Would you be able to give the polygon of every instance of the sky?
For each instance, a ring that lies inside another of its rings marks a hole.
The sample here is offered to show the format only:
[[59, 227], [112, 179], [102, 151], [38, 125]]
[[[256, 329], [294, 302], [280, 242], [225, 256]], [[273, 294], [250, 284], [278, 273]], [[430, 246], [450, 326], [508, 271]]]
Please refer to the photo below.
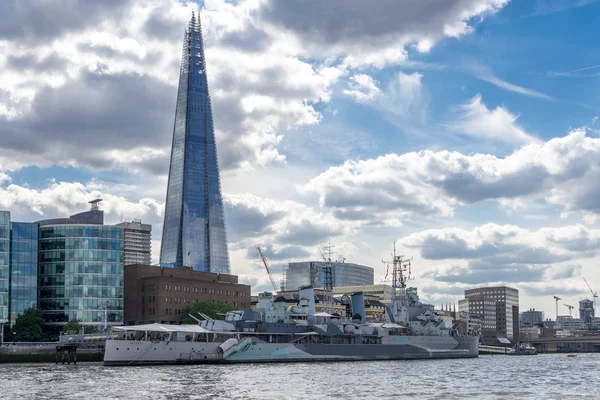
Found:
[[107, 224], [140, 218], [153, 226], [153, 263], [158, 261], [183, 33], [193, 10], [200, 13], [205, 43], [208, 79], [213, 108], [232, 271], [256, 293], [271, 287], [255, 247], [261, 245], [278, 281], [286, 261], [318, 259], [330, 238], [335, 258], [374, 267], [376, 284], [385, 282], [385, 264], [395, 243], [399, 253], [413, 258], [414, 281], [424, 299], [436, 305], [458, 302], [467, 288], [505, 284], [519, 289], [521, 310], [534, 308], [554, 319], [554, 296], [562, 297], [559, 314], [590, 294], [583, 276], [595, 290], [600, 289], [600, 120], [600, 53], [598, 49], [600, 0], [404, 0], [207, 0], [198, 2], [170, 0], [5, 0], [0, 18], [0, 209], [11, 211], [13, 221], [30, 221], [63, 216], [86, 210], [91, 199], [102, 198]]

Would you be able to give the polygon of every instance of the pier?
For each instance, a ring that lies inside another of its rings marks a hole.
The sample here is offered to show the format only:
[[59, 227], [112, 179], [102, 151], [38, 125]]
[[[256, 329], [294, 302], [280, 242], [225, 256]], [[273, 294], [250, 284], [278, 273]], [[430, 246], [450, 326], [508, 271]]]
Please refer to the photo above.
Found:
[[62, 361], [63, 365], [66, 361], [70, 366], [71, 362], [76, 365], [77, 361], [77, 344], [62, 344], [56, 346], [56, 356], [55, 363], [58, 364]]

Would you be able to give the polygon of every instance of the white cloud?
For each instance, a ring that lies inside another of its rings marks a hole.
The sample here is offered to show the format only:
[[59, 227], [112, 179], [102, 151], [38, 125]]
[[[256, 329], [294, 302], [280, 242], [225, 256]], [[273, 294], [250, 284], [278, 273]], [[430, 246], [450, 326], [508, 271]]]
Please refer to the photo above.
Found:
[[579, 129], [562, 138], [556, 138], [544, 143], [535, 142], [524, 146], [504, 158], [483, 154], [466, 155], [456, 152], [427, 150], [402, 154], [390, 154], [373, 159], [354, 161], [346, 161], [343, 165], [331, 167], [311, 180], [301, 189], [305, 192], [318, 194], [321, 206], [332, 209], [339, 218], [355, 219], [380, 223], [389, 218], [404, 218], [414, 215], [429, 215], [452, 216], [456, 206], [489, 200], [508, 201], [515, 205], [514, 200], [526, 201], [543, 198], [548, 204], [559, 205], [567, 212], [575, 212], [584, 215], [598, 215], [600, 211], [597, 200], [600, 194], [595, 183], [600, 179], [600, 139], [587, 137], [584, 129]]
[[354, 74], [350, 79], [349, 85], [350, 89], [343, 90], [343, 94], [353, 98], [358, 102], [368, 102], [374, 100], [381, 92], [377, 85], [377, 83], [371, 76], [364, 74]]
[[518, 116], [511, 113], [505, 108], [499, 106], [492, 110], [488, 109], [482, 101], [481, 95], [478, 94], [467, 103], [459, 107], [459, 115], [457, 120], [447, 124], [448, 127], [457, 133], [471, 136], [481, 139], [492, 139], [497, 141], [515, 144], [522, 144], [540, 142], [528, 134], [520, 127], [516, 123]]

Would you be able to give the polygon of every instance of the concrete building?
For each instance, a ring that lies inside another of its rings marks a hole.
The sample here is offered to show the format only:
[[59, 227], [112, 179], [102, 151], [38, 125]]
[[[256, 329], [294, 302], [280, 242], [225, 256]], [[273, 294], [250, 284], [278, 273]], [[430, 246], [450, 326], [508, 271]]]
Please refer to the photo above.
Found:
[[249, 285], [239, 284], [237, 276], [233, 275], [196, 271], [190, 267], [172, 268], [165, 268], [157, 266], [134, 264], [125, 267], [125, 325], [131, 325], [152, 323], [175, 324], [180, 322], [184, 308], [201, 300], [229, 302], [238, 309], [251, 309], [251, 289]]
[[518, 340], [519, 336], [519, 307], [518, 290], [504, 286], [499, 287], [484, 287], [467, 290], [465, 292], [465, 299], [459, 301], [459, 311], [466, 311], [470, 313], [478, 315], [481, 321], [482, 334], [485, 343], [491, 345], [495, 345], [506, 340]]
[[123, 222], [115, 225], [124, 229], [124, 265], [137, 264], [151, 264], [151, 224], [142, 224], [141, 220], [138, 219], [131, 222]]
[[522, 312], [520, 316], [520, 327], [524, 328], [527, 327], [536, 327], [544, 321], [544, 313], [541, 311], [537, 311], [534, 309], [530, 309], [530, 310]]
[[284, 279], [285, 285], [284, 290], [289, 291], [297, 290], [299, 287], [311, 285], [316, 288], [323, 288], [325, 285], [325, 272], [324, 267], [330, 264], [332, 272], [332, 282], [334, 287], [372, 285], [374, 284], [374, 272], [373, 268], [357, 264], [341, 262], [334, 262], [326, 263], [323, 261], [305, 261], [303, 262], [292, 262], [287, 265], [284, 271]]
[[390, 303], [395, 294], [395, 289], [391, 285], [383, 284], [377, 284], [375, 285], [344, 286], [333, 287], [333, 291], [334, 295], [338, 295], [349, 294], [356, 292], [363, 292], [367, 296], [372, 296], [383, 303]]

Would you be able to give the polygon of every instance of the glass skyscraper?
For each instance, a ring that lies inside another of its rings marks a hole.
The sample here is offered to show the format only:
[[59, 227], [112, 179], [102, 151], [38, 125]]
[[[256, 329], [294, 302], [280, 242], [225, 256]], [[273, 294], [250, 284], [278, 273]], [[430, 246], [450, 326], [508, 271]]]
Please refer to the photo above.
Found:
[[102, 225], [103, 212], [93, 207], [91, 211], [77, 214], [65, 219], [39, 221], [39, 307], [47, 325], [59, 328], [70, 320], [77, 319], [84, 325], [90, 325], [100, 330], [109, 325], [123, 325], [123, 280], [124, 274], [123, 227]]
[[178, 267], [189, 266], [198, 271], [221, 273], [230, 273], [230, 268], [217, 156], [210, 97], [207, 83], [206, 66], [200, 20], [193, 15], [185, 33], [176, 108], [170, 165], [160, 259], [160, 265]]
[[27, 308], [37, 306], [38, 242], [38, 223], [11, 222], [10, 268], [10, 324], [14, 324], [18, 315], [22, 315]]
[[8, 323], [9, 311], [9, 284], [10, 270], [9, 266], [10, 258], [10, 212], [0, 211], [0, 330], [1, 328], [1, 324]]

